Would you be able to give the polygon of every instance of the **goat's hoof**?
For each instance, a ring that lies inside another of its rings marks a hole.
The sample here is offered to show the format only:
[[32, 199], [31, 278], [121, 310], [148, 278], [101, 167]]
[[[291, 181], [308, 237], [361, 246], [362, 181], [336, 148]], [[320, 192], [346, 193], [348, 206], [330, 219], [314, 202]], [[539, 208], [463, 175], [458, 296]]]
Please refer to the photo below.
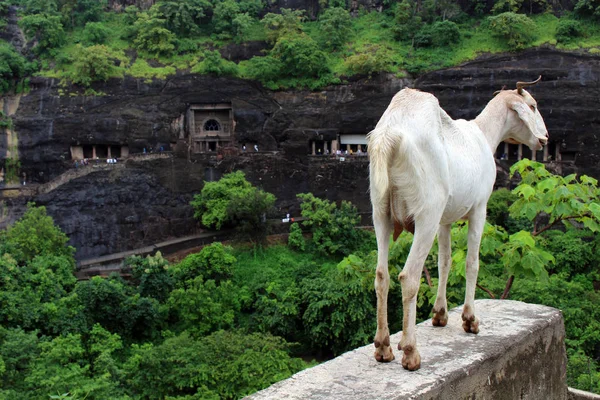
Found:
[[408, 345], [403, 348], [402, 364], [404, 368], [410, 371], [414, 371], [420, 368], [421, 358], [419, 353], [417, 349], [412, 346]]
[[479, 333], [479, 322], [478, 318], [473, 315], [469, 316], [465, 316], [465, 314], [462, 315], [463, 323], [463, 328], [466, 333], [470, 333], [477, 334]]
[[374, 354], [375, 358], [378, 362], [390, 362], [395, 359], [395, 357], [391, 349], [390, 344], [390, 339], [388, 334], [382, 341], [376, 340], [374, 341], [374, 345], [376, 349]]
[[444, 327], [447, 325], [448, 319], [448, 314], [445, 308], [441, 308], [441, 309], [437, 311], [434, 309], [433, 311], [434, 315], [432, 318], [432, 322], [433, 326]]

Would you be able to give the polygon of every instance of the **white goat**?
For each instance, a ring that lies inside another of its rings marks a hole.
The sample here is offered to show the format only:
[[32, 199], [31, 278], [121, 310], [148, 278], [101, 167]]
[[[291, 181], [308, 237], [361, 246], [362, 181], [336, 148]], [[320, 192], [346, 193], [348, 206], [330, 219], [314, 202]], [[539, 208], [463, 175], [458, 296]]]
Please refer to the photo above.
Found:
[[394, 226], [394, 241], [404, 228], [414, 233], [413, 242], [405, 265], [399, 276], [402, 290], [403, 312], [403, 335], [397, 349], [403, 350], [402, 366], [410, 371], [420, 368], [420, 356], [416, 346], [415, 322], [416, 316], [416, 303], [423, 266], [437, 232], [439, 247], [439, 286], [433, 310], [433, 326], [446, 326], [448, 319], [446, 293], [447, 276], [451, 266], [450, 233], [452, 222], [463, 219], [468, 220], [468, 251], [466, 263], [466, 293], [462, 317], [464, 330], [475, 334], [479, 333], [479, 321], [474, 312], [474, 295], [479, 265], [479, 248], [486, 215], [486, 207], [496, 176], [494, 152], [501, 141], [526, 144], [533, 152], [541, 149], [548, 141], [547, 130], [533, 98], [523, 87], [537, 83], [542, 77], [533, 82], [517, 82], [517, 90], [502, 90], [490, 101], [478, 117], [473, 121], [453, 120], [440, 106], [434, 95], [411, 89], [404, 89], [396, 94], [375, 128], [368, 136], [368, 149], [370, 156], [370, 189], [378, 251], [375, 285], [377, 296], [377, 330], [374, 341], [376, 361], [387, 362], [393, 360], [387, 320], [387, 299], [389, 283], [388, 261], [389, 239]]

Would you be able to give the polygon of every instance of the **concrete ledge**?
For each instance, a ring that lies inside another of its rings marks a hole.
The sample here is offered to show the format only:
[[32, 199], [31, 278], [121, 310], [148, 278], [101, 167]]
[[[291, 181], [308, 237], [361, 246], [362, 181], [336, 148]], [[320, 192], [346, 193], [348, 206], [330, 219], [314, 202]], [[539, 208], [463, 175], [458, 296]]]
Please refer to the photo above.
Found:
[[390, 337], [397, 357], [392, 363], [382, 364], [375, 361], [373, 345], [367, 345], [312, 368], [300, 372], [290, 378], [248, 397], [255, 400], [270, 399], [479, 399], [567, 399], [565, 337], [562, 315], [559, 310], [544, 306], [505, 300], [477, 300], [475, 306], [477, 315], [481, 322], [479, 335], [466, 334], [462, 329], [461, 308], [451, 310], [448, 325], [444, 328], [433, 327], [430, 319], [417, 325], [417, 340], [422, 359], [421, 369], [414, 372], [405, 371], [400, 363], [402, 352], [395, 350], [400, 338], [400, 332]]
[[590, 392], [584, 391], [569, 387], [568, 390], [568, 400], [600, 400], [600, 395], [595, 394]]

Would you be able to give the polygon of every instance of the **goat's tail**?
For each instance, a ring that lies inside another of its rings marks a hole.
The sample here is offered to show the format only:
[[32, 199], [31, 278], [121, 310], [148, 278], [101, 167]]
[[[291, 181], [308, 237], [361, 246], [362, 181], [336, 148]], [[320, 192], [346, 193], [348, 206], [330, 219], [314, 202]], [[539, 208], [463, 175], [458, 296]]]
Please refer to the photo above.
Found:
[[374, 210], [379, 209], [389, 210], [390, 192], [390, 179], [389, 172], [394, 154], [398, 154], [403, 139], [399, 132], [397, 132], [388, 125], [380, 128], [376, 128], [367, 135], [368, 145], [368, 149], [370, 160], [370, 183], [371, 199]]

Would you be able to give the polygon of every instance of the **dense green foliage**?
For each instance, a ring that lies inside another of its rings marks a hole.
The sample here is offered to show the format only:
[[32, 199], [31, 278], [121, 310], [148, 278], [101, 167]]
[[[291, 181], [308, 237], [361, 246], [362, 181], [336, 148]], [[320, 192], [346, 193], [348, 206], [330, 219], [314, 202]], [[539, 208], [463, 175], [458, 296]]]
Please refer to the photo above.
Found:
[[276, 199], [273, 195], [255, 187], [245, 179], [244, 173], [239, 171], [224, 175], [218, 182], [206, 182], [200, 194], [195, 195], [191, 204], [194, 209], [194, 217], [200, 220], [205, 226], [219, 230], [223, 228], [230, 228], [235, 227], [239, 235], [252, 240], [262, 241], [269, 231], [270, 227], [267, 217], [272, 211]]
[[108, 278], [95, 277], [87, 281], [77, 281], [74, 275], [74, 249], [66, 244], [68, 239], [54, 224], [44, 208], [30, 205], [25, 215], [10, 228], [0, 232], [0, 378], [0, 399], [46, 399], [50, 396], [69, 396], [74, 399], [174, 399], [239, 398], [287, 377], [306, 366], [302, 360], [291, 357], [292, 346], [282, 339], [265, 332], [253, 332], [238, 329], [245, 289], [232, 281], [235, 259], [231, 249], [216, 243], [172, 266], [158, 252], [155, 256], [129, 258], [125, 265], [131, 272], [131, 281], [126, 281], [115, 275]]
[[[74, 69], [72, 63], [79, 51], [76, 45], [106, 45], [110, 54], [122, 54], [120, 70], [110, 76], [118, 77], [126, 74], [147, 79], [163, 79], [180, 71], [241, 77], [260, 81], [270, 89], [305, 87], [312, 89], [343, 82], [351, 76], [391, 72], [401, 76], [452, 66], [475, 58], [478, 54], [511, 51], [539, 45], [551, 45], [561, 49], [592, 49], [600, 44], [600, 30], [596, 24], [600, 7], [596, 0], [572, 0], [559, 4], [545, 0], [507, 0], [455, 2], [447, 0], [384, 0], [382, 10], [365, 10], [349, 13], [350, 1], [320, 1], [316, 13], [308, 18], [303, 10], [280, 9], [274, 14], [271, 2], [259, 0], [161, 0], [122, 8], [108, 7], [106, 0], [3, 0], [0, 4], [0, 30], [6, 23], [9, 4], [19, 4], [20, 24], [29, 42], [21, 55], [31, 60], [31, 51], [41, 59], [25, 72], [14, 62], [8, 63], [9, 67], [0, 64], [0, 91], [7, 91], [15, 86], [2, 83], [15, 81], [33, 73], [69, 80], [86, 88], [104, 79], [102, 75], [79, 77], [84, 71]], [[243, 44], [252, 41], [267, 41], [262, 55], [236, 63], [222, 57], [233, 52], [221, 50], [234, 43]], [[11, 46], [0, 42], [0, 49]]]
[[[0, 399], [46, 399], [49, 395], [91, 399], [194, 399], [241, 398], [307, 366], [296, 356], [326, 358], [370, 342], [375, 331], [376, 296], [373, 287], [376, 249], [373, 232], [356, 228], [360, 218], [351, 203], [337, 204], [302, 193], [302, 218], [290, 227], [289, 245], [232, 248], [216, 242], [172, 265], [160, 255], [132, 257], [125, 262], [131, 278], [127, 281], [117, 276], [76, 282], [72, 247], [67, 247], [67, 237], [55, 226], [43, 207], [30, 206], [25, 216], [0, 234]], [[599, 283], [600, 241], [597, 235], [600, 211], [598, 182], [586, 176], [553, 176], [539, 163], [524, 160], [512, 167], [523, 179], [514, 191], [499, 190], [490, 201], [490, 210], [481, 245], [478, 297], [504, 297], [561, 308], [565, 319], [569, 385], [600, 393], [600, 333]], [[240, 193], [259, 193], [239, 174], [230, 174], [209, 186], [202, 204], [212, 206], [211, 218], [226, 224], [232, 200], [227, 188]], [[462, 223], [452, 227], [452, 268], [448, 282], [448, 300], [450, 308], [463, 303], [468, 224]], [[421, 281], [417, 312], [419, 320], [429, 318], [437, 286], [437, 245], [426, 262], [432, 282]], [[390, 247], [390, 274], [395, 277], [405, 263], [413, 236], [405, 231]], [[392, 278], [388, 301], [390, 330], [401, 330], [402, 308], [400, 285]]]

